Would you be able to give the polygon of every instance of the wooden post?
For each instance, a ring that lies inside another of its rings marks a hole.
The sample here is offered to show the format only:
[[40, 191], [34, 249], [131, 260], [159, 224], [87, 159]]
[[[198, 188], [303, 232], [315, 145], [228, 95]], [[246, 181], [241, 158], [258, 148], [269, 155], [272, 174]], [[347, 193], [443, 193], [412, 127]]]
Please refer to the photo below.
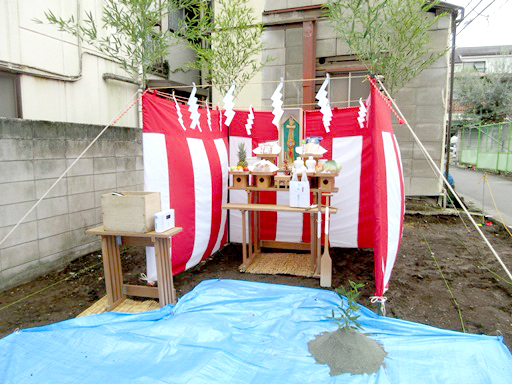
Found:
[[[315, 21], [309, 20], [311, 21], [304, 21], [303, 26], [303, 79], [314, 79], [316, 76], [316, 26]], [[314, 109], [315, 95], [315, 81], [303, 81], [303, 108], [306, 110], [310, 110]]]
[[243, 261], [243, 265], [245, 266], [247, 262], [247, 253], [246, 246], [247, 248], [246, 229], [246, 212], [245, 210], [241, 210], [242, 216], [242, 249]]
[[102, 258], [103, 262], [106, 287], [108, 304], [108, 310], [111, 310], [123, 300], [125, 296], [122, 292], [122, 271], [120, 257], [119, 246], [117, 245], [115, 236], [102, 236]]
[[158, 286], [160, 305], [162, 307], [169, 304], [176, 304], [176, 295], [173, 283], [172, 265], [170, 247], [171, 249], [171, 243], [169, 238], [157, 238], [155, 242], [155, 252], [157, 267]]

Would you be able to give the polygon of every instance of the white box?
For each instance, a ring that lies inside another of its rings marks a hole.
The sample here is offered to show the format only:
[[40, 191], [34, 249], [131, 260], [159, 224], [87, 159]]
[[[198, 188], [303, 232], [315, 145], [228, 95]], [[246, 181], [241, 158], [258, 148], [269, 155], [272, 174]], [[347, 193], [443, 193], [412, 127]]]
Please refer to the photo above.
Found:
[[155, 232], [164, 232], [174, 227], [175, 227], [175, 213], [174, 209], [170, 209], [158, 212], [153, 215], [154, 219]]

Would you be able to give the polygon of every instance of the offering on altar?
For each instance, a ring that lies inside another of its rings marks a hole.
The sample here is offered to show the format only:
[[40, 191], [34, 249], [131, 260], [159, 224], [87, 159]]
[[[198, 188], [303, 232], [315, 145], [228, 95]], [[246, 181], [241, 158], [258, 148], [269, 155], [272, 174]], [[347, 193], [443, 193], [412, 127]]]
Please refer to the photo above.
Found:
[[328, 160], [323, 166], [323, 172], [338, 174], [342, 167], [342, 165], [333, 160]]
[[249, 168], [248, 167], [238, 166], [230, 166], [232, 167], [228, 167], [229, 172], [248, 172], [249, 170]]
[[280, 145], [279, 147], [277, 140], [272, 142], [260, 143], [257, 148], [256, 148], [252, 151], [257, 155], [276, 155], [280, 153], [281, 149]]
[[265, 173], [276, 172], [280, 168], [271, 162], [267, 160], [260, 160], [253, 165], [248, 167], [251, 172], [260, 173]]
[[328, 151], [324, 148], [319, 145], [321, 144], [315, 143], [307, 143], [302, 146], [294, 148], [299, 155], [312, 156], [320, 156], [327, 152]]

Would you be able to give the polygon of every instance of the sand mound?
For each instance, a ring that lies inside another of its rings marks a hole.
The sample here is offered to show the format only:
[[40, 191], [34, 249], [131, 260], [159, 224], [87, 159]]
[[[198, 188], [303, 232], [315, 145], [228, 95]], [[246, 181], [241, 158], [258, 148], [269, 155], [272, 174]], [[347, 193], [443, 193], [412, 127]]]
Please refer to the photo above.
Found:
[[330, 368], [330, 375], [333, 376], [344, 373], [357, 374], [361, 374], [365, 373], [369, 374], [377, 372], [384, 363], [384, 358], [388, 355], [378, 343], [364, 335], [354, 330], [338, 330], [334, 332], [324, 332], [308, 343], [308, 348], [318, 364], [327, 364]]

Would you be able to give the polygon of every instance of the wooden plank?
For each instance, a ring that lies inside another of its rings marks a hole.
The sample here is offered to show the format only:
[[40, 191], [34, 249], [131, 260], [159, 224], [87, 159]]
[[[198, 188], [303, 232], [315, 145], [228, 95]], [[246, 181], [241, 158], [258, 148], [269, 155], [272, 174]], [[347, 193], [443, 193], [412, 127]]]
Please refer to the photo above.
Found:
[[309, 243], [301, 243], [287, 242], [275, 241], [266, 240], [262, 241], [262, 247], [267, 248], [287, 249], [290, 250], [311, 250], [311, 244]]
[[[254, 204], [232, 203], [227, 203], [222, 205], [222, 209], [230, 209], [252, 211], [282, 212], [308, 213], [310, 213], [317, 209], [317, 207], [311, 208], [300, 208], [290, 207], [286, 205], [262, 204]], [[337, 208], [332, 207], [328, 208], [330, 213], [337, 213]], [[322, 207], [322, 212], [325, 212], [325, 207]]]
[[158, 288], [156, 287], [152, 287], [135, 285], [123, 284], [122, 291], [124, 295], [131, 296], [142, 297], [159, 298]]
[[175, 235], [183, 231], [183, 228], [179, 227], [175, 227], [163, 232], [158, 233], [153, 231], [144, 233], [134, 232], [111, 231], [105, 230], [103, 226], [97, 226], [99, 227], [92, 228], [85, 231], [86, 234], [97, 235], [106, 236], [104, 235], [111, 236], [120, 236], [137, 237], [162, 238], [167, 238]]
[[[243, 188], [239, 188], [232, 186], [233, 187], [228, 187], [228, 189], [233, 190], [244, 190], [250, 192], [271, 191], [275, 192], [278, 191], [284, 192], [290, 190], [287, 188], [279, 188], [274, 186], [272, 187], [267, 188], [247, 187]], [[327, 192], [323, 189], [311, 188], [310, 191], [314, 193], [319, 192]], [[336, 187], [331, 190], [328, 191], [336, 194], [339, 190], [340, 189]]]
[[154, 246], [154, 239], [142, 237], [124, 236], [122, 236], [122, 245], [137, 246], [145, 247], [146, 246]]

